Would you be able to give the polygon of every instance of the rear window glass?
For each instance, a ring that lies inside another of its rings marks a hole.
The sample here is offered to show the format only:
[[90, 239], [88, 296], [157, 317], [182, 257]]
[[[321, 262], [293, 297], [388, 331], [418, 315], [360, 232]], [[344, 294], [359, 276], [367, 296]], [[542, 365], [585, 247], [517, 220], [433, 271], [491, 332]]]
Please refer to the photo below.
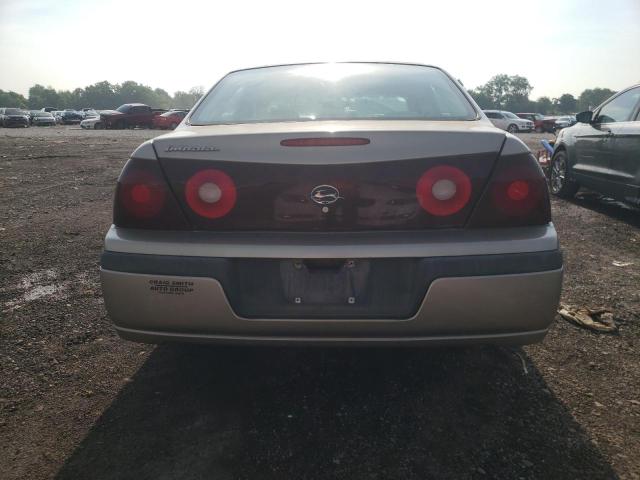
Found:
[[476, 120], [476, 114], [469, 102], [456, 85], [440, 70], [430, 67], [407, 65], [377, 64], [312, 64], [263, 68], [235, 72], [228, 75], [208, 94], [190, 118], [190, 123], [196, 125], [265, 122], [363, 119]]

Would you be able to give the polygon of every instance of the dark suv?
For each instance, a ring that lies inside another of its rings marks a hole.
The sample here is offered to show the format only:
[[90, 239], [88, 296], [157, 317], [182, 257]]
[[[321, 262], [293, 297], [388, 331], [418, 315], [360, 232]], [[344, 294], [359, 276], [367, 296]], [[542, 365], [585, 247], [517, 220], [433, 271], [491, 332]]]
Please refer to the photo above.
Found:
[[28, 114], [22, 110], [18, 108], [0, 108], [0, 125], [3, 127], [29, 127], [29, 123], [30, 123]]
[[614, 95], [593, 111], [583, 112], [577, 115], [577, 124], [559, 131], [551, 164], [550, 181], [552, 193], [562, 197], [572, 197], [581, 185], [621, 201], [640, 206], [640, 83]]

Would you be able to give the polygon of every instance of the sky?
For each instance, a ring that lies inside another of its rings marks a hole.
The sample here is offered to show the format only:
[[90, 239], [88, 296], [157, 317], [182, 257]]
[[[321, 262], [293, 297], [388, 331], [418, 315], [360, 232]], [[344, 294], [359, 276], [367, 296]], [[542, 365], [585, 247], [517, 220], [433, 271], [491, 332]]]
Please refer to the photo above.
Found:
[[172, 93], [199, 85], [207, 89], [226, 73], [234, 69], [274, 64], [316, 61], [393, 61], [432, 64], [443, 68], [472, 89], [500, 73], [525, 76], [534, 87], [531, 98], [569, 93], [576, 96], [586, 88], [605, 87], [617, 90], [640, 81], [640, 0], [532, 0], [521, 2], [510, 0], [317, 1], [163, 0], [0, 0], [0, 89], [27, 94], [29, 87], [37, 83], [59, 89], [72, 89], [105, 80], [116, 84], [130, 79]]

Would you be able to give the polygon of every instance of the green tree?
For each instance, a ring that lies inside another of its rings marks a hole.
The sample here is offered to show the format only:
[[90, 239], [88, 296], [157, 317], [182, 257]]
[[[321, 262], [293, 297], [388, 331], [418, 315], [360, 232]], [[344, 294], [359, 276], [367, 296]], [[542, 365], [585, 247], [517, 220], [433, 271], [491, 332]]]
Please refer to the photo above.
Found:
[[178, 91], [174, 93], [173, 102], [173, 107], [176, 108], [191, 109], [204, 93], [204, 88], [200, 86], [192, 87], [188, 92]]
[[131, 103], [143, 103], [148, 104], [153, 96], [153, 92], [150, 88], [133, 81], [126, 81], [117, 87], [117, 102], [118, 106], [122, 104]]
[[594, 88], [584, 90], [580, 95], [577, 102], [578, 110], [583, 111], [595, 109], [599, 105], [616, 92], [607, 88]]
[[29, 107], [33, 109], [39, 109], [45, 107], [51, 107], [60, 108], [60, 98], [58, 92], [51, 87], [47, 87], [37, 84], [29, 89], [28, 102]]
[[29, 104], [27, 99], [22, 95], [18, 93], [11, 91], [6, 91], [0, 90], [0, 105], [4, 107], [27, 108]]
[[116, 94], [117, 85], [112, 84], [107, 81], [103, 81], [87, 86], [84, 90], [84, 97], [83, 99], [87, 107], [90, 107], [98, 109], [111, 109], [118, 108]]
[[487, 93], [478, 89], [470, 90], [468, 92], [481, 109], [494, 109], [495, 107], [493, 100]]
[[563, 114], [569, 114], [576, 113], [577, 107], [577, 101], [573, 95], [566, 93], [554, 100], [555, 107], [557, 112]]
[[552, 101], [549, 97], [543, 96], [544, 97], [539, 97], [535, 104], [536, 105], [534, 109], [539, 113], [544, 114], [551, 114], [553, 110], [553, 105]]
[[[472, 96], [480, 100], [478, 103], [483, 108], [488, 108], [505, 109], [513, 111], [520, 111], [527, 110], [530, 106], [529, 95], [532, 89], [532, 87], [526, 78], [518, 75], [511, 76], [504, 74], [500, 74], [493, 77], [485, 84], [478, 87], [471, 92]], [[481, 105], [481, 103], [488, 106], [488, 107]]]
[[154, 91], [156, 98], [152, 107], [158, 108], [162, 108], [167, 109], [172, 107], [173, 100], [171, 96], [170, 96], [168, 92], [160, 88], [156, 88]]

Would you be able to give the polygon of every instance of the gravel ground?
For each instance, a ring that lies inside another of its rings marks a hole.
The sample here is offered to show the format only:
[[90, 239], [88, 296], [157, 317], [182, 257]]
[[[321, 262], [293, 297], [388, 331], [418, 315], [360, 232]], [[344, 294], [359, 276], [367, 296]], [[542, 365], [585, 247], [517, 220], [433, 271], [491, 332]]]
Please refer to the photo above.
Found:
[[[124, 342], [115, 336], [104, 309], [97, 272], [103, 237], [111, 221], [111, 202], [115, 181], [130, 151], [161, 131], [84, 131], [72, 127], [0, 129], [0, 444], [0, 479], [338, 478], [466, 479], [471, 478], [640, 478], [640, 290], [640, 213], [588, 193], [571, 202], [553, 200], [553, 212], [565, 255], [564, 303], [612, 308], [620, 330], [615, 334], [597, 334], [557, 319], [544, 343], [519, 349], [488, 347], [457, 349], [369, 349], [217, 348], [178, 345], [152, 346]], [[536, 150], [543, 135], [523, 134], [522, 138]], [[625, 267], [613, 266], [614, 261], [634, 263]]]

